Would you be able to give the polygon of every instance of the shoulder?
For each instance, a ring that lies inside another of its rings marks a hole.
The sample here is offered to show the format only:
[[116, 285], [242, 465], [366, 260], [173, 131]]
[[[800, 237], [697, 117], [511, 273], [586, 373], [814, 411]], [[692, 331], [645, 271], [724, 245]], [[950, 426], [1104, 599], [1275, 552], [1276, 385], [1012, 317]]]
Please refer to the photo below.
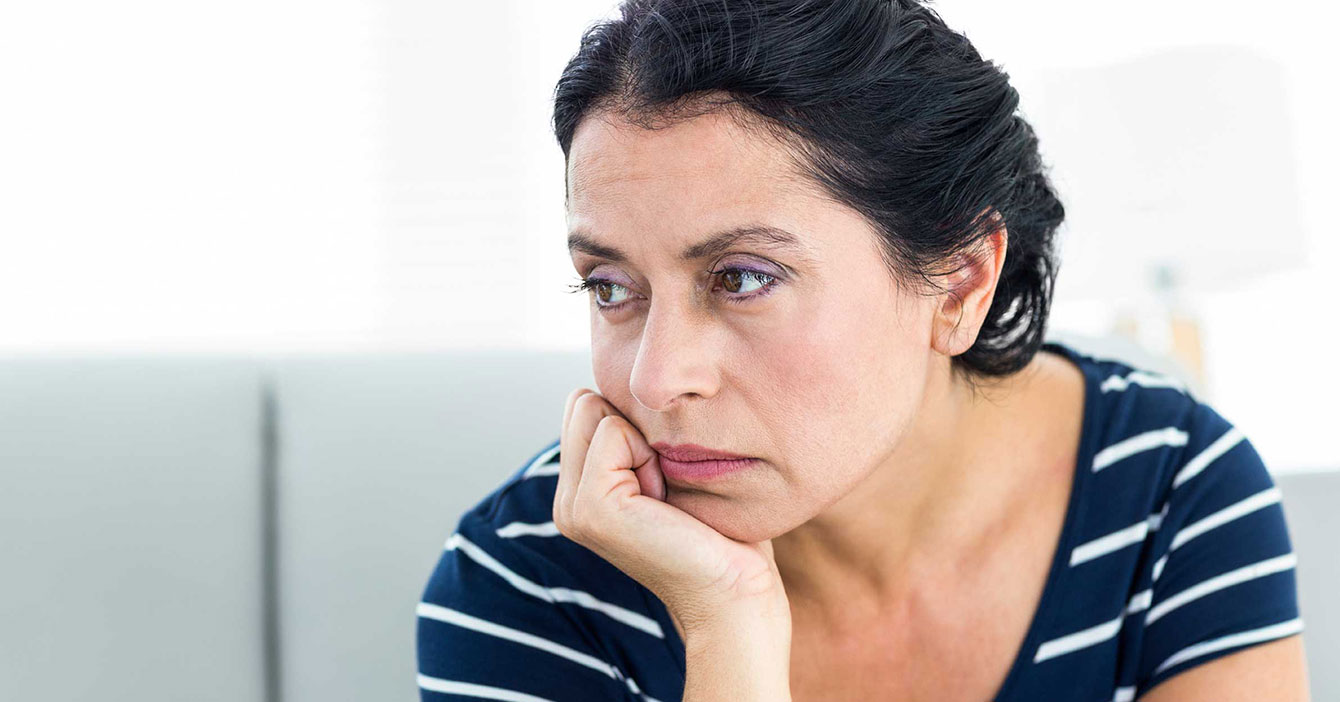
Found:
[[603, 628], [615, 621], [656, 638], [664, 638], [664, 630], [656, 619], [648, 615], [649, 603], [641, 585], [594, 552], [560, 533], [551, 519], [560, 458], [559, 442], [556, 438], [526, 458], [505, 480], [462, 515], [443, 547], [445, 552], [456, 551], [490, 570], [519, 593], [562, 605], [573, 604], [573, 616], [586, 621], [594, 628]]
[[[1145, 546], [1133, 566], [1144, 565], [1157, 580], [1171, 550], [1219, 525], [1227, 528], [1215, 537], [1233, 533], [1228, 516], [1248, 517], [1241, 511], [1279, 503], [1280, 495], [1265, 464], [1246, 434], [1215, 408], [1195, 395], [1174, 377], [1133, 366], [1127, 362], [1079, 354], [1093, 396], [1087, 403], [1087, 448], [1080, 453], [1087, 465], [1080, 466], [1088, 508], [1080, 530], [1104, 541], [1090, 541], [1072, 561], [1106, 554], [1106, 549], [1119, 543]], [[1246, 543], [1230, 542], [1220, 546], [1246, 551]]]
[[1098, 358], [1061, 347], [1086, 376], [1085, 428], [1068, 523], [1057, 560], [1057, 590], [1033, 651], [1033, 682], [1051, 690], [1073, 685], [1077, 670], [1087, 670], [1087, 680], [1114, 680], [1113, 698], [1134, 699], [1172, 675], [1246, 647], [1300, 632], [1293, 571], [1294, 559], [1273, 479], [1247, 437], [1226, 418], [1171, 377], [1111, 359]]
[[462, 685], [484, 684], [492, 692], [537, 694], [553, 700], [555, 692], [604, 689], [620, 695], [652, 689], [673, 690], [679, 679], [666, 637], [675, 635], [668, 616], [646, 589], [593, 552], [561, 535], [552, 523], [552, 506], [558, 470], [558, 439], [529, 455], [504, 481], [462, 515], [448, 537], [419, 600], [417, 636], [421, 691], [460, 692]]
[[1162, 507], [1175, 491], [1197, 479], [1212, 465], [1221, 466], [1200, 483], [1223, 483], [1266, 476], [1264, 465], [1241, 430], [1172, 375], [1143, 368], [1130, 362], [1071, 351], [1086, 375], [1089, 398], [1086, 402], [1086, 450], [1080, 454], [1087, 457], [1092, 488], [1105, 490], [1139, 484], [1138, 492], [1148, 505]]
[[1280, 503], [1282, 498], [1261, 456], [1240, 428], [1173, 378], [1119, 361], [1080, 355], [1093, 395], [1086, 413], [1090, 413], [1089, 465], [1077, 467], [1085, 484], [1085, 512], [1077, 527], [1079, 534], [1070, 565], [1090, 583], [1122, 583], [1106, 606], [1124, 612], [1111, 621], [1124, 644], [1137, 645], [1122, 681], [1143, 691], [1179, 672], [1247, 646], [1300, 632], [1293, 568], [1295, 561]]
[[462, 515], [463, 522], [509, 528], [509, 532], [524, 531], [527, 525], [542, 525], [550, 522], [556, 477], [558, 473], [560, 455], [558, 439], [554, 439], [529, 455], [493, 490], [484, 496]]

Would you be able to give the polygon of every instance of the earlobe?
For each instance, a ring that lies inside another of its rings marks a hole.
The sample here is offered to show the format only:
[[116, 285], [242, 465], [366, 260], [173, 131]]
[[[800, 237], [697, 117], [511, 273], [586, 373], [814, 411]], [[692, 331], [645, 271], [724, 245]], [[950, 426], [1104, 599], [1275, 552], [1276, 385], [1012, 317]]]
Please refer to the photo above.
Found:
[[951, 272], [945, 275], [945, 286], [937, 311], [932, 346], [941, 353], [951, 357], [969, 350], [975, 341], [982, 322], [990, 308], [997, 280], [1003, 267], [1007, 239], [1005, 231], [1002, 227], [984, 240], [983, 245], [971, 254], [959, 252], [954, 255]]
[[955, 254], [952, 260], [950, 271], [941, 277], [942, 289], [936, 300], [936, 307], [934, 312], [931, 344], [933, 349], [946, 356], [954, 356], [961, 352], [960, 348], [964, 308], [963, 294], [966, 282], [972, 278], [971, 265], [962, 254]]
[[961, 353], [971, 346], [973, 339], [964, 337], [975, 337], [975, 327], [965, 315], [968, 296], [972, 288], [971, 282], [976, 277], [970, 266], [950, 275], [945, 293], [942, 295], [936, 315], [936, 332], [932, 341], [933, 347], [944, 355], [953, 356]]

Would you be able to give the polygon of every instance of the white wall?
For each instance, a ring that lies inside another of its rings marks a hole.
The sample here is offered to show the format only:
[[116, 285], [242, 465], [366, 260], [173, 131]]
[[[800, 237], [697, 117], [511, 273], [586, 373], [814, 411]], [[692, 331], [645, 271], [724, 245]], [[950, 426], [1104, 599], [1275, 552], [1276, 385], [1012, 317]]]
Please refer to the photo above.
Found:
[[[564, 291], [575, 279], [563, 245], [562, 156], [548, 129], [552, 86], [586, 25], [613, 10], [614, 0], [431, 2], [424, 0], [234, 3], [226, 7], [145, 0], [113, 5], [77, 0], [60, 4], [8, 3], [0, 16], [0, 339], [0, 354], [111, 353], [131, 350], [276, 352], [482, 347], [583, 348], [588, 340], [586, 300]], [[942, 0], [931, 5], [1012, 75], [1026, 110], [1040, 75], [1047, 69], [1101, 64], [1176, 45], [1228, 42], [1251, 46], [1286, 68], [1307, 254], [1296, 266], [1196, 299], [1206, 326], [1212, 401], [1246, 430], [1278, 470], [1340, 464], [1340, 449], [1327, 441], [1340, 379], [1317, 362], [1340, 344], [1329, 283], [1340, 244], [1327, 210], [1340, 181], [1331, 165], [1337, 161], [1331, 9], [1323, 3], [1172, 0], [1153, 6], [1034, 0]], [[1071, 266], [1061, 275], [1054, 329], [1103, 333], [1113, 311], [1102, 301], [1067, 295], [1067, 281], [1105, 273]]]

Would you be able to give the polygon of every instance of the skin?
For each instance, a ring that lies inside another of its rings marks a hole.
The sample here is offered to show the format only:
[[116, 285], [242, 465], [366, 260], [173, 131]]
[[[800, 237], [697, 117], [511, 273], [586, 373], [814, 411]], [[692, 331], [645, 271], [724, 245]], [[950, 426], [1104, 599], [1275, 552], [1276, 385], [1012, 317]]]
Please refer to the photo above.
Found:
[[[971, 347], [994, 296], [1009, 233], [1003, 226], [957, 260], [962, 269], [941, 279], [945, 292], [930, 294], [902, 286], [891, 276], [869, 222], [800, 175], [787, 150], [723, 112], [714, 112], [649, 131], [602, 112], [589, 117], [576, 130], [568, 163], [568, 227], [588, 240], [622, 251], [625, 261], [573, 248], [577, 275], [611, 282], [592, 295], [591, 340], [594, 375], [601, 394], [650, 442], [692, 443], [760, 458], [758, 467], [709, 482], [681, 483], [667, 476], [664, 500], [726, 536], [747, 543], [771, 540], [793, 618], [792, 693], [797, 700], [823, 692], [830, 698], [987, 699], [997, 690], [1016, 654], [1036, 608], [1064, 518], [1083, 408], [1083, 378], [1069, 361], [1041, 352], [1025, 370], [974, 391], [950, 366], [950, 359]], [[1305, 699], [1300, 641], [1293, 637], [1209, 662], [1168, 681], [1141, 699]], [[749, 223], [777, 226], [799, 236], [799, 249], [744, 242], [703, 260], [681, 261], [679, 252], [721, 230]], [[776, 283], [749, 299], [768, 279], [746, 279], [740, 288], [706, 272], [737, 266], [767, 273]]]

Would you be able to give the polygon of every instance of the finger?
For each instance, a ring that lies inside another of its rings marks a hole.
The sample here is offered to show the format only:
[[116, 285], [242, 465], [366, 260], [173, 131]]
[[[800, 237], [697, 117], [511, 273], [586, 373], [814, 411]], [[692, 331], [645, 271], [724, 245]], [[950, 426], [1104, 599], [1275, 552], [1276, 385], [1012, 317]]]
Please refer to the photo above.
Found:
[[562, 421], [562, 425], [560, 433], [560, 444], [563, 437], [566, 433], [574, 405], [577, 399], [584, 394], [595, 392], [588, 388], [580, 387], [573, 390], [566, 398]]
[[[647, 495], [663, 502], [666, 494], [664, 478], [657, 462], [653, 460], [651, 464], [644, 465], [643, 469], [636, 471], [641, 494]], [[572, 408], [578, 398], [584, 394], [595, 392], [585, 388], [579, 388], [569, 395], [564, 421], [565, 431], [568, 423]], [[622, 413], [610, 404], [606, 409], [618, 416], [623, 417]], [[640, 431], [637, 437], [641, 437]], [[645, 444], [645, 438], [641, 441]]]
[[659, 465], [659, 455], [654, 459], [635, 469], [635, 474], [639, 482], [641, 493], [660, 501], [666, 501], [666, 487], [663, 473]]
[[555, 491], [554, 512], [566, 511], [565, 516], [571, 516], [575, 498], [592, 436], [600, 420], [614, 412], [612, 406], [596, 392], [588, 390], [584, 392], [574, 392], [566, 429], [561, 438], [559, 477]]
[[579, 387], [571, 392], [567, 398], [564, 410], [560, 435], [560, 470], [555, 493], [555, 504], [561, 504], [575, 487], [576, 482], [571, 476], [572, 470], [564, 471], [562, 467], [573, 465], [579, 473], [583, 458], [578, 453], [578, 449], [569, 439], [569, 429], [574, 408], [579, 399], [585, 395], [595, 393], [590, 388]]
[[599, 420], [590, 442], [585, 462], [577, 488], [576, 500], [580, 504], [616, 505], [618, 500], [643, 494], [636, 471], [652, 462], [656, 455], [637, 429], [622, 416], [610, 415]]
[[567, 436], [570, 419], [576, 400], [584, 394], [591, 392], [589, 388], [579, 387], [570, 392], [565, 401], [560, 434], [560, 469], [556, 486], [552, 508], [552, 517], [556, 523], [561, 523], [565, 513], [569, 485], [575, 485], [575, 481], [566, 476], [572, 471], [568, 467], [571, 455], [576, 449], [570, 449]]

